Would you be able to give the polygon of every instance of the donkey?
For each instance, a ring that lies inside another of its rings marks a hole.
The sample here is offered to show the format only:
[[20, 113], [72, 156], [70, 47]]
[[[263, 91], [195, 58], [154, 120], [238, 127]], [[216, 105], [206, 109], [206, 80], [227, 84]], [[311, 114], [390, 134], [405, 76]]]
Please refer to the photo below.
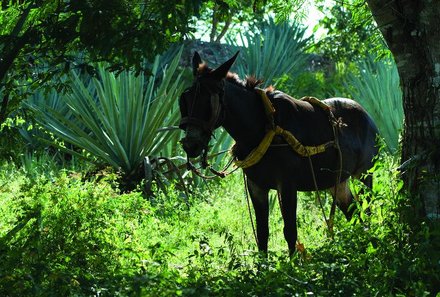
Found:
[[[302, 146], [313, 147], [336, 141], [337, 145], [326, 146], [324, 151], [306, 156], [300, 154], [291, 147], [281, 135], [275, 135], [264, 154], [256, 164], [243, 168], [250, 196], [256, 216], [256, 228], [258, 250], [267, 253], [269, 230], [268, 224], [269, 208], [268, 192], [271, 188], [277, 190], [280, 197], [280, 205], [284, 222], [284, 235], [291, 255], [295, 250], [297, 235], [296, 215], [297, 211], [297, 191], [329, 190], [340, 209], [349, 220], [353, 213], [352, 203], [354, 198], [349, 188], [348, 182], [349, 176], [361, 179], [367, 187], [372, 187], [372, 176], [362, 176], [372, 165], [373, 158], [377, 153], [375, 142], [378, 130], [372, 119], [363, 107], [353, 100], [345, 98], [333, 98], [322, 100], [325, 106], [304, 100], [297, 100], [282, 92], [269, 88], [263, 92], [269, 99], [275, 111], [272, 118], [272, 124], [293, 135]], [[179, 101], [181, 116], [180, 128], [184, 130], [186, 136], [180, 141], [189, 159], [196, 157], [207, 151], [209, 142], [215, 129], [222, 126], [236, 142], [233, 153], [238, 161], [243, 160], [260, 145], [269, 130], [268, 117], [258, 85], [262, 82], [254, 78], [239, 79], [237, 75], [228, 71], [237, 57], [238, 53], [216, 69], [211, 69], [203, 61], [196, 51], [192, 60], [194, 83], [181, 94]], [[339, 119], [337, 125], [330, 120], [329, 114], [335, 119]]]

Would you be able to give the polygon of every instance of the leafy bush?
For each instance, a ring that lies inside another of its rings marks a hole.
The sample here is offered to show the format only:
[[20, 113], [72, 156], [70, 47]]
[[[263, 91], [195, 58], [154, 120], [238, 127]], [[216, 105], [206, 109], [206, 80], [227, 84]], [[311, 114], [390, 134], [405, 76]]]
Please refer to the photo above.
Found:
[[[36, 118], [46, 129], [66, 142], [86, 151], [91, 161], [95, 160], [121, 170], [126, 180], [138, 180], [142, 175], [141, 166], [146, 156], [160, 156], [170, 144], [174, 129], [170, 127], [176, 124], [178, 116], [178, 111], [176, 107], [176, 100], [183, 88], [183, 83], [180, 79], [180, 75], [176, 75], [181, 52], [180, 50], [169, 65], [163, 71], [159, 68], [160, 62], [160, 57], [156, 58], [152, 68], [152, 75], [147, 79], [141, 73], [138, 77], [131, 72], [122, 72], [117, 76], [105, 70], [103, 65], [98, 66], [98, 77], [90, 80], [83, 80], [76, 72], [72, 71], [70, 77], [72, 81], [72, 92], [64, 95], [51, 93], [50, 100], [45, 100], [46, 96], [40, 93], [26, 103], [36, 113]], [[73, 154], [78, 154], [73, 150], [68, 151]]]
[[[65, 172], [29, 179], [18, 171], [3, 167], [1, 179], [2, 188], [0, 195], [2, 213], [0, 217], [1, 224], [0, 233], [0, 260], [3, 264], [0, 268], [0, 295], [5, 296], [44, 296], [101, 295], [110, 290], [114, 293], [126, 290], [123, 286], [119, 287], [118, 282], [123, 283], [125, 273], [130, 274], [131, 269], [137, 270], [138, 257], [143, 258], [149, 253], [146, 249], [130, 243], [140, 224], [153, 224], [148, 215], [152, 208], [140, 193], [120, 194], [111, 187], [113, 177], [107, 176], [99, 182], [82, 182], [78, 176]], [[14, 183], [4, 184], [5, 179], [14, 177]]]
[[241, 191], [242, 181], [240, 174], [235, 174], [219, 184], [212, 184], [201, 192], [195, 189], [187, 204], [171, 185], [166, 194], [158, 192], [152, 201], [143, 200], [141, 193], [120, 194], [112, 185], [115, 181], [112, 175], [104, 175], [100, 180], [83, 182], [80, 175], [74, 172], [49, 172], [43, 168], [40, 175], [30, 175], [10, 164], [1, 165], [0, 174], [0, 295], [5, 296], [235, 296], [283, 296], [287, 295], [348, 296], [434, 296], [440, 287], [440, 235], [436, 228], [426, 223], [415, 232], [401, 221], [400, 212], [407, 199], [400, 192], [401, 182], [396, 177], [396, 159], [384, 153], [376, 164], [374, 171], [375, 187], [370, 191], [364, 191], [371, 199], [371, 216], [363, 216], [363, 223], [346, 222], [341, 212], [336, 212], [335, 238], [329, 239], [317, 202], [301, 193], [298, 208], [299, 239], [305, 246], [305, 251], [299, 252], [290, 260], [287, 256], [287, 248], [283, 235], [283, 224], [278, 206], [271, 209], [269, 252], [268, 259], [261, 259], [256, 252], [246, 204]]

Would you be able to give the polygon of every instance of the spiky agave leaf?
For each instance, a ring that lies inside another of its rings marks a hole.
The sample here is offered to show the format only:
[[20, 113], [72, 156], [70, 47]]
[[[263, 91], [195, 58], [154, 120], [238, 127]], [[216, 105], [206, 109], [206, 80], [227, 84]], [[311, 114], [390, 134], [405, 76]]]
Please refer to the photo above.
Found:
[[[254, 34], [246, 33], [240, 34], [240, 40], [244, 47], [241, 52], [240, 58], [236, 63], [236, 68], [240, 76], [253, 75], [264, 80], [265, 85], [275, 84], [277, 79], [286, 74], [292, 77], [295, 77], [304, 72], [307, 58], [305, 51], [308, 41], [304, 36], [305, 30], [299, 24], [286, 22], [276, 25], [272, 19], [268, 23], [263, 29], [261, 34]], [[234, 45], [238, 46], [237, 42], [231, 41]]]
[[391, 151], [395, 151], [398, 147], [399, 137], [403, 124], [402, 92], [399, 85], [399, 77], [396, 65], [393, 60], [387, 59], [379, 61], [375, 61], [374, 57], [371, 56], [356, 65], [359, 70], [358, 74], [349, 74], [344, 82], [352, 98], [358, 101], [369, 113], [373, 118], [377, 125], [380, 133], [388, 147]]

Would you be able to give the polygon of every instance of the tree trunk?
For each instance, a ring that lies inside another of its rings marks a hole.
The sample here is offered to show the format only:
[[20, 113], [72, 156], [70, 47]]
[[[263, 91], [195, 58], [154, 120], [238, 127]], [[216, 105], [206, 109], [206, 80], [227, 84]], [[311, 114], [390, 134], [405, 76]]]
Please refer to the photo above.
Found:
[[36, 7], [35, 3], [30, 3], [22, 13], [19, 18], [10, 35], [10, 44], [5, 44], [1, 47], [2, 51], [0, 53], [0, 90], [3, 91], [3, 98], [0, 98], [2, 100], [0, 106], [0, 125], [5, 121], [8, 113], [8, 106], [10, 99], [10, 91], [3, 87], [3, 84], [5, 84], [6, 76], [14, 61], [18, 56], [23, 47], [26, 45], [31, 34], [32, 34], [30, 29], [26, 31], [20, 36], [20, 34], [31, 10]]
[[395, 59], [400, 77], [403, 94], [403, 103], [405, 119], [402, 148], [402, 173], [404, 184], [410, 195], [414, 218], [419, 219], [429, 218], [440, 219], [440, 4], [438, 0], [367, 0], [369, 6], [384, 38]]

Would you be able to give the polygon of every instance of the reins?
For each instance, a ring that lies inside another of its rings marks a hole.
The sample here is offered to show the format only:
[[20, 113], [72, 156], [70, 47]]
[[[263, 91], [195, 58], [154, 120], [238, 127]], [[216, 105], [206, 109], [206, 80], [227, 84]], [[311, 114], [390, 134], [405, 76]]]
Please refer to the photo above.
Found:
[[318, 200], [324, 219], [326, 223], [329, 234], [333, 239], [334, 231], [333, 233], [334, 219], [337, 199], [336, 198], [339, 183], [340, 184], [342, 172], [342, 154], [341, 149], [339, 144], [338, 129], [346, 125], [343, 123], [341, 118], [337, 119], [326, 104], [318, 99], [314, 97], [304, 97], [299, 100], [307, 101], [311, 104], [315, 104], [321, 106], [326, 112], [329, 118], [329, 121], [332, 127], [333, 135], [333, 147], [337, 150], [339, 162], [339, 169], [336, 178], [334, 189], [335, 193], [330, 210], [329, 219], [327, 219], [322, 201], [320, 196], [316, 178], [316, 175], [314, 171], [311, 155], [307, 155], [312, 175], [314, 185], [315, 189], [315, 199]]
[[342, 171], [342, 153], [339, 144], [336, 126], [339, 122], [337, 121], [335, 122], [331, 121], [333, 131], [335, 140], [335, 147], [338, 153], [339, 161], [339, 165], [340, 165], [334, 188], [335, 193], [335, 197], [333, 199], [328, 220], [327, 218], [321, 198], [319, 194], [320, 192], [317, 183], [312, 161], [311, 156], [308, 156], [308, 159], [312, 175], [314, 185], [315, 189], [315, 199], [318, 200], [329, 234], [333, 238], [334, 233], [333, 230], [334, 222], [334, 218], [336, 207], [336, 199], [337, 189], [340, 182]]
[[202, 169], [207, 169], [214, 175], [206, 175], [204, 174], [190, 162], [189, 158], [187, 158], [187, 169], [191, 171], [198, 176], [204, 179], [213, 179], [218, 177], [223, 178], [224, 178], [239, 169], [239, 167], [236, 167], [230, 170], [229, 169], [235, 160], [232, 158], [229, 160], [222, 170], [217, 170], [212, 167], [207, 161], [207, 156], [206, 151], [208, 150], [204, 150], [204, 151], [201, 162], [202, 164]]
[[248, 211], [252, 229], [255, 241], [257, 245], [258, 247], [259, 245], [259, 243], [258, 238], [252, 213], [250, 205], [249, 192], [246, 175], [243, 173], [244, 190], [244, 194], [245, 194]]

